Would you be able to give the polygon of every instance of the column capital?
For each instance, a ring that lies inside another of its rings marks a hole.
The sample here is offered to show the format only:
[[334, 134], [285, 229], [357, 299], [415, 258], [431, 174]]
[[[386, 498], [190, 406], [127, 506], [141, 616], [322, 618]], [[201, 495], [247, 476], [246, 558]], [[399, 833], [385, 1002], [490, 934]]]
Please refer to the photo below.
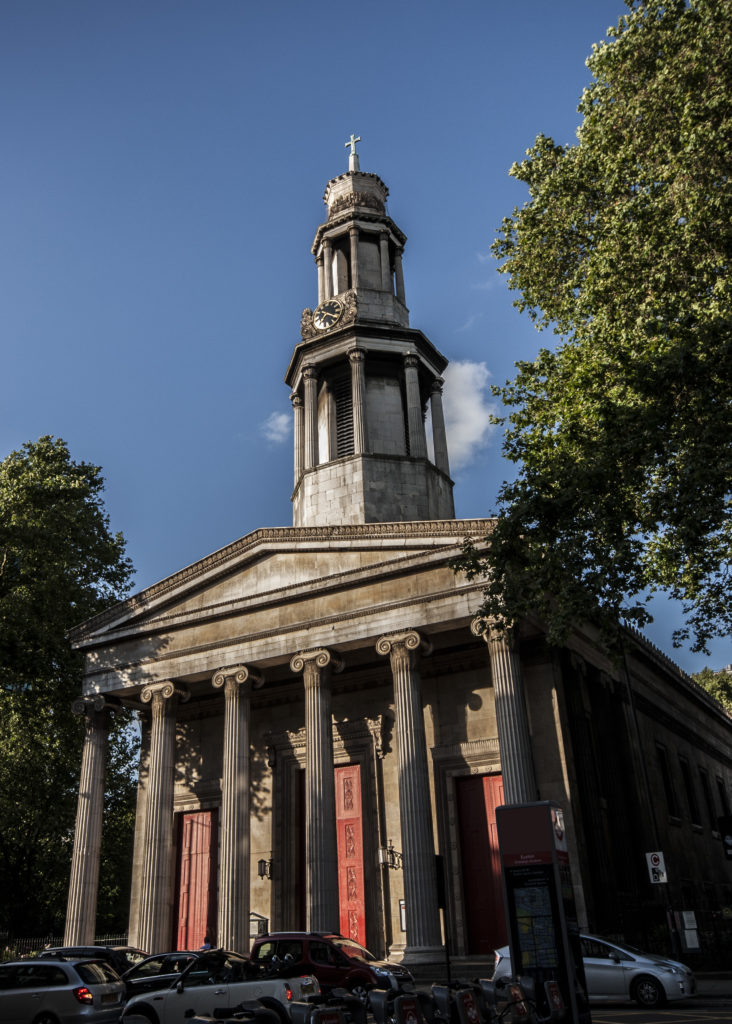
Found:
[[411, 352], [405, 354], [403, 358], [404, 366], [408, 368], [418, 367], [419, 363], [418, 358], [416, 354]]
[[471, 632], [477, 637], [482, 637], [487, 644], [504, 642], [512, 651], [516, 647], [516, 637], [514, 627], [508, 626], [496, 619], [477, 615], [471, 622]]
[[303, 369], [302, 374], [305, 379], [318, 379], [318, 372], [316, 367], [311, 364], [307, 364]]
[[444, 379], [440, 376], [433, 378], [430, 384], [430, 390], [432, 394], [437, 394], [441, 395], [443, 390], [444, 383]]
[[365, 359], [365, 353], [363, 349], [357, 347], [353, 347], [348, 352], [348, 356], [351, 363], [362, 363]]
[[432, 643], [415, 630], [405, 630], [407, 631], [382, 636], [377, 642], [376, 647], [377, 653], [384, 655], [390, 655], [394, 649], [403, 648], [412, 652], [421, 647], [423, 653], [428, 656], [432, 651]]
[[114, 706], [107, 700], [103, 694], [96, 694], [92, 696], [83, 696], [74, 700], [71, 705], [71, 710], [73, 714], [78, 716], [90, 714], [92, 712], [101, 712], [107, 709], [112, 709]]
[[211, 681], [214, 688], [226, 688], [227, 692], [230, 688], [237, 688], [249, 682], [252, 689], [257, 689], [261, 687], [264, 681], [262, 675], [245, 665], [233, 666], [235, 667], [222, 668], [216, 671], [213, 675]]
[[186, 687], [171, 681], [167, 681], [159, 683], [151, 684], [143, 688], [141, 692], [140, 697], [143, 703], [150, 703], [157, 695], [162, 700], [168, 700], [173, 697], [178, 697], [181, 703], [188, 701], [190, 697], [190, 693]]
[[340, 672], [344, 666], [344, 661], [335, 653], [326, 648], [317, 648], [299, 652], [292, 657], [290, 664], [291, 671], [297, 674], [304, 672], [306, 664], [314, 662], [317, 668], [323, 669], [329, 666], [336, 672]]
[[303, 402], [303, 398], [296, 392], [292, 392], [290, 396], [290, 400], [294, 408], [302, 407], [304, 403]]

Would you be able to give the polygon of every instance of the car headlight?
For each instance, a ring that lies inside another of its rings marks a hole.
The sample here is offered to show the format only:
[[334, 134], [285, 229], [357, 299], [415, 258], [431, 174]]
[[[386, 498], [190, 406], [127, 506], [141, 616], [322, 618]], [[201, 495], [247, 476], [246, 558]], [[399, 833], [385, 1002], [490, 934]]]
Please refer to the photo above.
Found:
[[670, 966], [665, 966], [661, 967], [662, 971], [673, 974], [677, 974], [680, 973], [678, 969], [674, 967]]

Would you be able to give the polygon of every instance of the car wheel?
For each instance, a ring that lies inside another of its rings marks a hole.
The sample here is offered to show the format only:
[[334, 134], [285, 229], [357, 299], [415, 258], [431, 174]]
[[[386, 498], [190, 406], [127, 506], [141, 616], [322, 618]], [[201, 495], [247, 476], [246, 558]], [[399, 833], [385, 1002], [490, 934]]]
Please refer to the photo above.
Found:
[[632, 997], [641, 1007], [648, 1008], [655, 1008], [663, 1005], [666, 1000], [665, 992], [661, 983], [651, 976], [641, 976], [634, 982], [631, 993]]
[[150, 1011], [133, 1009], [129, 1014], [123, 1015], [122, 1020], [122, 1024], [157, 1024], [157, 1017]]
[[351, 994], [352, 995], [360, 1000], [365, 1006], [368, 1005], [369, 999], [369, 992], [373, 986], [363, 981], [355, 981], [349, 985], [348, 989]]
[[58, 1020], [56, 1016], [51, 1013], [47, 1012], [42, 1012], [39, 1016], [35, 1018], [33, 1024], [58, 1024]]

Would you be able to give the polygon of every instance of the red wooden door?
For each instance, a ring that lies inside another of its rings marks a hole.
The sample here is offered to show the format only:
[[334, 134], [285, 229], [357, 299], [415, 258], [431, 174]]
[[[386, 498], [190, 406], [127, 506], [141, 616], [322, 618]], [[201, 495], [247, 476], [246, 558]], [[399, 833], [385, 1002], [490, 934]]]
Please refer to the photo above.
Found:
[[456, 780], [456, 794], [460, 840], [467, 953], [490, 956], [496, 948], [505, 944], [507, 940], [495, 808], [504, 802], [502, 775], [460, 776]]
[[185, 812], [179, 816], [179, 831], [177, 925], [175, 931], [175, 948], [179, 950], [198, 949], [207, 935], [215, 946], [217, 835], [216, 811]]
[[348, 765], [335, 768], [336, 814], [338, 851], [340, 930], [343, 935], [365, 944], [366, 936], [363, 852], [363, 832], [360, 765]]

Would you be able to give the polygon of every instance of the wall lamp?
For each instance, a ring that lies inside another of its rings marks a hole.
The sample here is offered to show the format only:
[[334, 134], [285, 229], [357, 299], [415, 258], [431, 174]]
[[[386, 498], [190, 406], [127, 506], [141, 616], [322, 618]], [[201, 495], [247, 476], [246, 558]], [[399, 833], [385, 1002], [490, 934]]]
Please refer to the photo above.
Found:
[[271, 855], [269, 860], [263, 859], [258, 859], [258, 875], [261, 880], [267, 879], [271, 880], [273, 876], [273, 861]]
[[387, 848], [379, 847], [379, 863], [382, 865], [386, 864], [388, 868], [396, 870], [402, 869], [403, 865], [403, 855], [394, 848], [392, 840], [389, 839]]

